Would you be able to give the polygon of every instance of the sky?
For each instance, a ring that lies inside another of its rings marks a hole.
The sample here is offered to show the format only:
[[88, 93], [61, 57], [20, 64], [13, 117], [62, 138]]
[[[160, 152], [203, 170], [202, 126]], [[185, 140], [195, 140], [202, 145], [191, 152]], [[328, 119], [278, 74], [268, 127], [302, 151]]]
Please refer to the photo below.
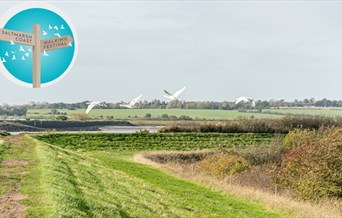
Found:
[[[141, 94], [144, 100], [160, 99], [167, 100], [162, 97], [164, 88], [172, 93], [184, 86], [188, 87], [179, 99], [189, 101], [231, 101], [240, 96], [248, 96], [258, 100], [281, 99], [289, 100], [309, 98], [320, 99], [324, 98], [342, 100], [342, 1], [188, 1], [49, 1], [49, 3], [59, 7], [71, 20], [77, 31], [79, 43], [78, 55], [75, 64], [67, 76], [54, 85], [39, 89], [24, 88], [13, 83], [0, 73], [0, 103], [23, 104], [31, 101], [40, 102], [77, 102], [87, 100], [96, 100], [110, 102], [128, 101]], [[0, 19], [2, 14], [21, 1], [0, 1]]]

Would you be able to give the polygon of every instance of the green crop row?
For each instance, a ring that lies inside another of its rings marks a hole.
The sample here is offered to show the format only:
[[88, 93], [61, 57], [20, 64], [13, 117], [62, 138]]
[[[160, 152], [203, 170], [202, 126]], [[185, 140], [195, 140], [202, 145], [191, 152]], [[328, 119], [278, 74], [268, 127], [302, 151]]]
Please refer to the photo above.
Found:
[[96, 150], [103, 149], [126, 150], [196, 150], [214, 148], [254, 147], [260, 145], [269, 145], [275, 134], [252, 134], [224, 133], [146, 133], [124, 134], [96, 133], [86, 134], [46, 134], [35, 136], [40, 140], [52, 144], [58, 145], [64, 148], [79, 150]]

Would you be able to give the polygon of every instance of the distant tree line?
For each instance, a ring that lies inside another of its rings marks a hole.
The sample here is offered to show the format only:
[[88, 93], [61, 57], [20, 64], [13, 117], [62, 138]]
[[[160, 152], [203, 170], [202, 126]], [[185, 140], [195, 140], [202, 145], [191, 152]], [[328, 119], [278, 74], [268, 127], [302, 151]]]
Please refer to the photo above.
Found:
[[[142, 101], [136, 106], [141, 109], [206, 109], [210, 110], [214, 109], [219, 110], [223, 110], [250, 109], [252, 108], [250, 104], [241, 103], [237, 104], [233, 102], [225, 101], [221, 102], [209, 101], [173, 101], [169, 102], [156, 99], [151, 101]], [[87, 100], [82, 102], [74, 103], [66, 103], [30, 102], [29, 104], [20, 106], [14, 106], [4, 105], [0, 106], [0, 115], [7, 115], [11, 116], [15, 115], [20, 116], [24, 116], [28, 109], [48, 109], [52, 112], [53, 110], [62, 109], [74, 110], [79, 109], [86, 109], [88, 105]], [[254, 108], [257, 109], [280, 108], [281, 107], [342, 107], [342, 100], [329, 100], [325, 98], [321, 100], [316, 101], [313, 97], [309, 99], [289, 101], [282, 100], [257, 100]], [[105, 103], [105, 105], [99, 108], [106, 109], [120, 109], [120, 102], [116, 103]]]
[[23, 106], [10, 106], [5, 104], [5, 105], [0, 106], [0, 116], [26, 116], [27, 111], [27, 107]]

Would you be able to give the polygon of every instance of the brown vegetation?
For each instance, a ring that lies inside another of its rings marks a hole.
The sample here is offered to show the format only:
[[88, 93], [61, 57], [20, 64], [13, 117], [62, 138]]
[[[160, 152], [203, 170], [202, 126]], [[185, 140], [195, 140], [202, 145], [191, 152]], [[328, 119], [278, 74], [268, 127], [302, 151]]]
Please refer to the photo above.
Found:
[[274, 170], [276, 177], [276, 182], [284, 188], [290, 189], [295, 192], [295, 195], [301, 197], [299, 198], [318, 200], [322, 198], [342, 198], [342, 128], [324, 128], [317, 131], [294, 131], [285, 137], [285, 143], [286, 147], [291, 148], [282, 156]]
[[342, 118], [340, 117], [309, 116], [286, 116], [279, 119], [264, 119], [242, 118], [237, 119], [218, 122], [212, 122], [190, 123], [192, 122], [171, 125], [160, 130], [160, 132], [207, 132], [230, 133], [287, 133], [293, 130], [298, 129], [310, 129], [310, 130], [333, 126], [338, 127], [342, 127]]
[[342, 155], [342, 128], [331, 127], [317, 130], [294, 130], [287, 135], [284, 140], [275, 139], [271, 146], [242, 149], [231, 149], [209, 150], [190, 152], [161, 152], [145, 153], [135, 156], [135, 160], [162, 168], [182, 178], [190, 179], [213, 187], [222, 191], [227, 191], [234, 195], [260, 201], [272, 208], [285, 210], [296, 217], [341, 217], [342, 205], [341, 201], [342, 175], [341, 171]]

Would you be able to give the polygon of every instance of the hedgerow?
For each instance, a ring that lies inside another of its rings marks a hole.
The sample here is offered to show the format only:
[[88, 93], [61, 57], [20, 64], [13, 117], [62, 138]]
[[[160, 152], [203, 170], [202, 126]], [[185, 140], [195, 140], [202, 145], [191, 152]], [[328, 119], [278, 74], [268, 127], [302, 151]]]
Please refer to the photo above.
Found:
[[162, 132], [207, 132], [230, 133], [288, 133], [293, 130], [298, 129], [303, 129], [316, 130], [322, 127], [330, 127], [328, 126], [342, 127], [342, 118], [340, 117], [309, 116], [286, 116], [279, 119], [264, 119], [242, 118], [213, 123], [214, 122], [200, 123], [202, 124], [194, 123], [189, 123], [181, 125], [174, 125], [166, 127], [160, 130]]
[[[323, 197], [331, 197], [342, 198], [342, 128], [326, 128], [315, 131], [294, 131], [284, 138], [288, 143], [287, 147], [292, 149], [288, 150], [280, 159], [277, 166], [274, 170], [275, 174], [276, 183], [281, 185], [282, 188], [286, 189], [290, 189], [294, 191], [296, 195], [303, 199], [310, 199], [317, 200]], [[300, 145], [297, 143], [299, 142], [303, 143]], [[304, 140], [300, 140], [302, 136]]]

